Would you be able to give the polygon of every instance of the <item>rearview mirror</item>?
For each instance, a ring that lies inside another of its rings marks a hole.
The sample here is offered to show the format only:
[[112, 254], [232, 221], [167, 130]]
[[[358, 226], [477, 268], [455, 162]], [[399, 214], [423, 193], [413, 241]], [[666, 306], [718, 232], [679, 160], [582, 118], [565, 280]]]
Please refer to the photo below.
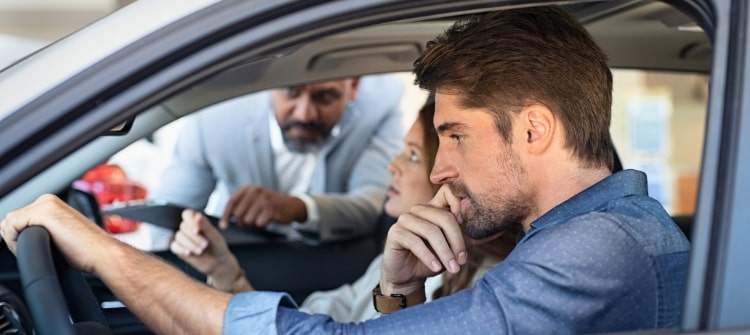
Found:
[[114, 127], [102, 134], [104, 136], [123, 136], [127, 134], [130, 130], [131, 129], [135, 119], [135, 115], [128, 120]]

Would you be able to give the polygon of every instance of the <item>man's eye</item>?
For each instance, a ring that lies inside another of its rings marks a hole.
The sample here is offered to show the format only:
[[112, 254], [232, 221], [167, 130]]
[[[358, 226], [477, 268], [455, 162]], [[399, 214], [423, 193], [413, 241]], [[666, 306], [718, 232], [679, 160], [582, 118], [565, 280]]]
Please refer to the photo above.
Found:
[[290, 98], [296, 98], [300, 96], [302, 91], [300, 88], [289, 88], [285, 91], [287, 92], [287, 97]]
[[463, 142], [464, 138], [464, 136], [462, 135], [453, 134], [451, 135], [450, 136], [451, 140], [455, 141], [454, 142], [454, 143], [459, 144]]
[[319, 92], [312, 95], [312, 97], [313, 101], [319, 104], [324, 105], [332, 104], [333, 103], [339, 99], [341, 95], [336, 92], [328, 91], [322, 91], [324, 92]]

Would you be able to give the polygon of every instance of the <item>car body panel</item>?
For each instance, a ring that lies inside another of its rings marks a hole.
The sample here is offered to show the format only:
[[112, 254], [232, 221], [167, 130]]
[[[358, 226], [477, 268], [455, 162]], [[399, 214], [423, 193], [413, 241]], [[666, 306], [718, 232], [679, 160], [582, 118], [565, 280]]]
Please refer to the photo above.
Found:
[[16, 109], [42, 94], [61, 82], [65, 81], [104, 58], [151, 33], [166, 26], [175, 21], [212, 4], [218, 0], [151, 1], [135, 2], [69, 36], [58, 41], [0, 73], [0, 99], [4, 102], [0, 108], [0, 120]]
[[[19, 113], [19, 121], [35, 113], [60, 116], [60, 127], [25, 128], [16, 124], [1, 136], [19, 135], [18, 143], [0, 141], [0, 154], [11, 154], [0, 159], [0, 196], [4, 196], [62, 158], [95, 138], [96, 134], [209, 76], [237, 62], [240, 53], [263, 55], [338, 32], [387, 21], [457, 12], [465, 13], [505, 5], [516, 5], [530, 1], [372, 1], [367, 2], [345, 1], [330, 3], [279, 3], [271, 1], [257, 1], [260, 5], [239, 21], [257, 19], [258, 24], [242, 26], [237, 22], [228, 22], [225, 28], [237, 23], [235, 32], [205, 43], [171, 58], [157, 59], [151, 64], [141, 64], [150, 71], [135, 79], [124, 65], [126, 55], [114, 53], [104, 62], [89, 65], [112, 71], [109, 83], [121, 85], [118, 92], [105, 92], [95, 85], [97, 77], [90, 67], [83, 71], [57, 74], [61, 80], [68, 78], [65, 87], [58, 85], [53, 95], [47, 86], [24, 98], [19, 98], [0, 114]], [[714, 44], [710, 101], [691, 259], [691, 270], [682, 329], [697, 331], [750, 326], [750, 295], [746, 283], [750, 281], [750, 266], [747, 262], [750, 245], [744, 242], [750, 234], [746, 218], [750, 216], [750, 207], [743, 204], [750, 181], [750, 145], [747, 100], [750, 96], [747, 72], [750, 66], [746, 51], [748, 32], [748, 4], [743, 0], [685, 1], [673, 4], [701, 17], [706, 28]], [[139, 45], [144, 53], [156, 45], [157, 39]], [[225, 14], [219, 10], [205, 13], [204, 19], [208, 20]], [[227, 10], [237, 6], [250, 11], [251, 5], [239, 3], [225, 4]], [[184, 35], [187, 45], [195, 41]], [[48, 55], [54, 51], [44, 51], [39, 55]], [[535, 5], [554, 1], [536, 1]], [[675, 332], [667, 329], [656, 333]], [[88, 86], [78, 85], [89, 80]]]

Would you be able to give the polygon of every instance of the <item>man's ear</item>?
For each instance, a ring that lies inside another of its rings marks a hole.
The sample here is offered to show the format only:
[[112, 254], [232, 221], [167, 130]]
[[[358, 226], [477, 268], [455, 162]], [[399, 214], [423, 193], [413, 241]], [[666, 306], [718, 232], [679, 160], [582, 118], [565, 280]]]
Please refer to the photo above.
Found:
[[520, 127], [524, 132], [524, 143], [529, 153], [534, 154], [541, 154], [545, 152], [553, 142], [556, 128], [556, 120], [555, 116], [547, 106], [537, 103], [527, 105], [523, 108], [520, 114]]

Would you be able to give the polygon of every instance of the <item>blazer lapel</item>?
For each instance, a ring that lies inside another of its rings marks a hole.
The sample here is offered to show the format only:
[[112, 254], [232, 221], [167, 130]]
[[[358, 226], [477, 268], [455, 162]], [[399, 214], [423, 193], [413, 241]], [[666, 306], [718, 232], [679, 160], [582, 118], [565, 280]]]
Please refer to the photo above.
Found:
[[270, 99], [270, 95], [267, 100], [267, 108], [253, 108], [249, 106], [248, 110], [253, 110], [255, 111], [246, 127], [246, 131], [244, 135], [249, 137], [249, 144], [247, 149], [248, 157], [248, 169], [254, 180], [261, 186], [267, 187], [276, 190], [278, 189], [278, 182], [275, 170], [274, 158], [270, 142], [269, 123], [269, 119], [272, 113]]
[[323, 193], [327, 191], [327, 166], [329, 155], [342, 141], [342, 139], [346, 137], [347, 133], [351, 132], [353, 128], [353, 123], [357, 118], [358, 109], [354, 107], [354, 103], [350, 103], [343, 115], [337, 126], [339, 130], [335, 137], [330, 138], [329, 140], [321, 150], [321, 153], [313, 173], [310, 187], [310, 191], [314, 193]]

